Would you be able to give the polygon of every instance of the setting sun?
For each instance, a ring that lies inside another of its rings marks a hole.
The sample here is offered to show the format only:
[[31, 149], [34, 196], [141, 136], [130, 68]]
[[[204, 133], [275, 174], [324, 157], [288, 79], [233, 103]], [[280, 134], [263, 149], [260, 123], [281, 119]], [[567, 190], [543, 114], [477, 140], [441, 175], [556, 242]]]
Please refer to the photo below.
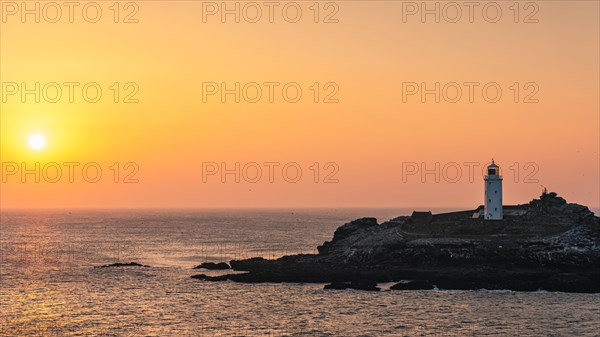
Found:
[[29, 138], [28, 143], [31, 149], [36, 150], [40, 150], [44, 148], [46, 143], [46, 141], [43, 135], [39, 134], [32, 134]]

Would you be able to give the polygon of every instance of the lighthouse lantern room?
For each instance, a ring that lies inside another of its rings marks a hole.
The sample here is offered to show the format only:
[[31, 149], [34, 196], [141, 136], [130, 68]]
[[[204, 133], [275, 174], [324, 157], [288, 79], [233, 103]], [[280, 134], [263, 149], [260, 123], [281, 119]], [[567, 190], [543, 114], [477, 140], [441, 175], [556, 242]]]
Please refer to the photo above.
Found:
[[492, 163], [487, 168], [487, 174], [484, 178], [485, 184], [485, 196], [484, 219], [489, 220], [500, 220], [503, 218], [502, 201], [502, 177], [500, 174], [500, 169], [498, 165], [496, 165], [492, 158]]

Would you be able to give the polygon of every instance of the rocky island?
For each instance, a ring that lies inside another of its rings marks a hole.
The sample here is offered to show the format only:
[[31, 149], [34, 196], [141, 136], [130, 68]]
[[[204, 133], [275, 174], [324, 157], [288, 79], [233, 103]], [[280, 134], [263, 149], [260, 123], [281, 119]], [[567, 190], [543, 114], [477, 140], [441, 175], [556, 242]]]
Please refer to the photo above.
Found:
[[535, 291], [539, 290], [590, 293], [600, 292], [600, 219], [585, 206], [569, 203], [555, 193], [545, 193], [526, 204], [504, 207], [502, 220], [487, 220], [482, 217], [483, 206], [473, 210], [438, 214], [427, 212], [415, 212], [410, 216], [401, 216], [379, 224], [375, 218], [362, 218], [345, 224], [336, 230], [332, 239], [318, 247], [318, 254], [305, 254], [286, 256], [273, 260], [258, 258], [229, 261], [233, 270], [246, 272], [218, 276], [194, 275], [193, 278], [209, 281], [264, 282], [297, 282], [330, 283], [326, 289], [338, 289], [351, 288], [378, 291], [377, 282], [396, 282], [391, 290], [439, 289], [488, 290], [501, 289], [520, 291]]

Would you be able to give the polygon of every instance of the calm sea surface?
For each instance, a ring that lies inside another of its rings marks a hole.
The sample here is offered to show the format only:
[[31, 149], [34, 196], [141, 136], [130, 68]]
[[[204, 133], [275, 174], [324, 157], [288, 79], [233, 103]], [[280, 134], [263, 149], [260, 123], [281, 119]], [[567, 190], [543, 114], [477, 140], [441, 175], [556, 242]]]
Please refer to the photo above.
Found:
[[[272, 258], [295, 253], [314, 253], [316, 246], [329, 239], [338, 226], [358, 217], [375, 216], [381, 221], [411, 212], [403, 209], [330, 209], [326, 210], [214, 210], [12, 211], [2, 212], [0, 219], [0, 336], [600, 336], [600, 295], [538, 292], [524, 293], [505, 291], [422, 291], [400, 292], [323, 291], [323, 284], [268, 284], [248, 285], [229, 282], [215, 283], [192, 280], [190, 276], [199, 273], [191, 268], [204, 261], [216, 262], [258, 256]], [[147, 264], [150, 268], [93, 268], [104, 264], [131, 261]]]

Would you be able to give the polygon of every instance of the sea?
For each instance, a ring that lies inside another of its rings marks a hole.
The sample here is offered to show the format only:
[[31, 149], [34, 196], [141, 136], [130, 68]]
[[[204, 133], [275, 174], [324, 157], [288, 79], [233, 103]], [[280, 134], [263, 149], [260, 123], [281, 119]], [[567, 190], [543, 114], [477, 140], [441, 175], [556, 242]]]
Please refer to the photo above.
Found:
[[[243, 284], [232, 282], [208, 282], [190, 278], [193, 274], [221, 272], [193, 270], [201, 262], [220, 262], [257, 256], [270, 258], [299, 253], [316, 253], [316, 247], [332, 237], [336, 227], [359, 217], [376, 217], [380, 222], [411, 213], [409, 209], [243, 209], [157, 210], [139, 209], [135, 210], [11, 210], [0, 213], [0, 336], [600, 336], [600, 294], [580, 294], [553, 292], [473, 291], [388, 291], [390, 284], [382, 284], [383, 291], [323, 290], [323, 284]], [[116, 263], [138, 262], [148, 267], [97, 268], [101, 265]]]

